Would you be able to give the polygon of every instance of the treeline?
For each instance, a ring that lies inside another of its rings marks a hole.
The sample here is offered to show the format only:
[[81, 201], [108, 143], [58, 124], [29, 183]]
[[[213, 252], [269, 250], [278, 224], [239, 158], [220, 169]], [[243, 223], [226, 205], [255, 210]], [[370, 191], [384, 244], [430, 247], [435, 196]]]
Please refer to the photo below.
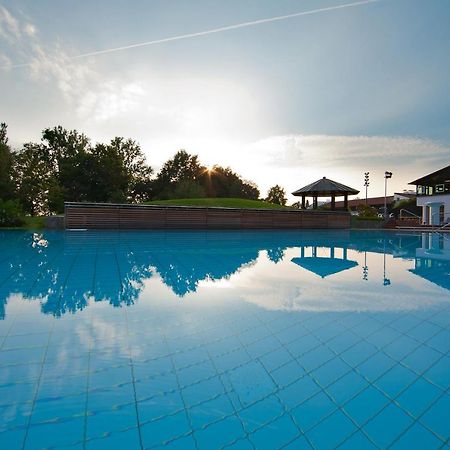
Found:
[[135, 140], [116, 137], [108, 143], [92, 143], [89, 138], [75, 130], [69, 130], [59, 127], [44, 129], [40, 143], [26, 143], [19, 149], [12, 149], [9, 144], [6, 123], [1, 123], [0, 128], [0, 224], [5, 224], [5, 210], [20, 212], [30, 215], [37, 215], [63, 212], [65, 201], [91, 202], [123, 202], [138, 203], [155, 199], [210, 197], [234, 197], [250, 199], [259, 199], [259, 190], [254, 183], [244, 180], [230, 169], [216, 165], [208, 169], [199, 161], [197, 156], [181, 150], [171, 159], [166, 162], [157, 175], [147, 162], [139, 145]]

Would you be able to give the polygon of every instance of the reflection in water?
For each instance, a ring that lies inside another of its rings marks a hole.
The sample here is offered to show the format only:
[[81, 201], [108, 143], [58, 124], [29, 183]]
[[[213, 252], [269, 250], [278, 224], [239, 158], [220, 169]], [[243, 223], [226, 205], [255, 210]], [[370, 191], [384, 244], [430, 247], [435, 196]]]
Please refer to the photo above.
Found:
[[[292, 262], [316, 274], [322, 278], [329, 276], [354, 267], [358, 265], [357, 261], [348, 260], [347, 255], [347, 247], [340, 247], [336, 248], [335, 246], [328, 247], [325, 254], [320, 254], [320, 249], [316, 246], [309, 247], [301, 246], [300, 249], [301, 256], [292, 259]], [[336, 251], [337, 249], [341, 250], [343, 256], [339, 257], [336, 257]], [[310, 250], [311, 256], [306, 256]]]
[[[248, 268], [250, 272], [264, 260], [280, 278], [288, 271], [291, 285], [302, 286], [308, 271], [320, 276], [324, 283], [330, 279], [337, 283], [359, 265], [364, 269], [350, 283], [371, 282], [369, 275], [370, 255], [383, 255], [383, 272], [381, 284], [391, 286], [388, 260], [398, 259], [413, 262], [415, 267], [401, 268], [403, 272], [415, 274], [445, 289], [450, 289], [450, 237], [437, 234], [403, 234], [380, 232], [347, 231], [301, 232], [163, 232], [48, 232], [40, 234], [17, 231], [0, 231], [0, 317], [5, 318], [5, 306], [9, 298], [15, 295], [40, 302], [43, 313], [57, 316], [83, 309], [92, 301], [109, 302], [112, 306], [130, 305], [136, 302], [149, 280], [159, 279], [180, 298], [197, 291], [200, 283], [228, 280]], [[291, 274], [292, 267], [298, 269]]]

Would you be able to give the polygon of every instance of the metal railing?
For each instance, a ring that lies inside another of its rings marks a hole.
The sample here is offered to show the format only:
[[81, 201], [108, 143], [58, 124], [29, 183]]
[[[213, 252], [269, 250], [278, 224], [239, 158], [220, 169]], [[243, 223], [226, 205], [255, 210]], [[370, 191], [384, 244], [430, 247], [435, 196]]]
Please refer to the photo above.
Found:
[[410, 216], [421, 219], [421, 216], [418, 215], [406, 209], [401, 208], [399, 214], [399, 218], [402, 219], [404, 218], [402, 214], [405, 213], [411, 214], [410, 215]]

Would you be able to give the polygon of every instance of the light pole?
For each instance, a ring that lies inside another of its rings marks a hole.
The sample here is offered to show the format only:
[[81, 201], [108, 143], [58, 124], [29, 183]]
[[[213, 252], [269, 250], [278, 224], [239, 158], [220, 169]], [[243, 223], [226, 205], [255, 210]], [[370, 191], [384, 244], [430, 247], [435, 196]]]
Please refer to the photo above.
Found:
[[384, 176], [385, 180], [385, 185], [384, 204], [384, 218], [386, 221], [387, 217], [387, 180], [390, 178], [392, 178], [392, 172], [386, 171]]
[[368, 187], [370, 183], [369, 182], [369, 172], [365, 172], [364, 175], [364, 184], [366, 193], [365, 198], [365, 203], [367, 207], [368, 190]]

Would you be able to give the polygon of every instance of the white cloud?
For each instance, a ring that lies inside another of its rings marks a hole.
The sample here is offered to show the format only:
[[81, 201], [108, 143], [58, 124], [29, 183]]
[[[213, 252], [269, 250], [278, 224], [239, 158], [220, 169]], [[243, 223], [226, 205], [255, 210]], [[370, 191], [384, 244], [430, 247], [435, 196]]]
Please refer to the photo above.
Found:
[[21, 28], [18, 20], [4, 7], [0, 5], [0, 35], [9, 42], [12, 43], [21, 38]]

